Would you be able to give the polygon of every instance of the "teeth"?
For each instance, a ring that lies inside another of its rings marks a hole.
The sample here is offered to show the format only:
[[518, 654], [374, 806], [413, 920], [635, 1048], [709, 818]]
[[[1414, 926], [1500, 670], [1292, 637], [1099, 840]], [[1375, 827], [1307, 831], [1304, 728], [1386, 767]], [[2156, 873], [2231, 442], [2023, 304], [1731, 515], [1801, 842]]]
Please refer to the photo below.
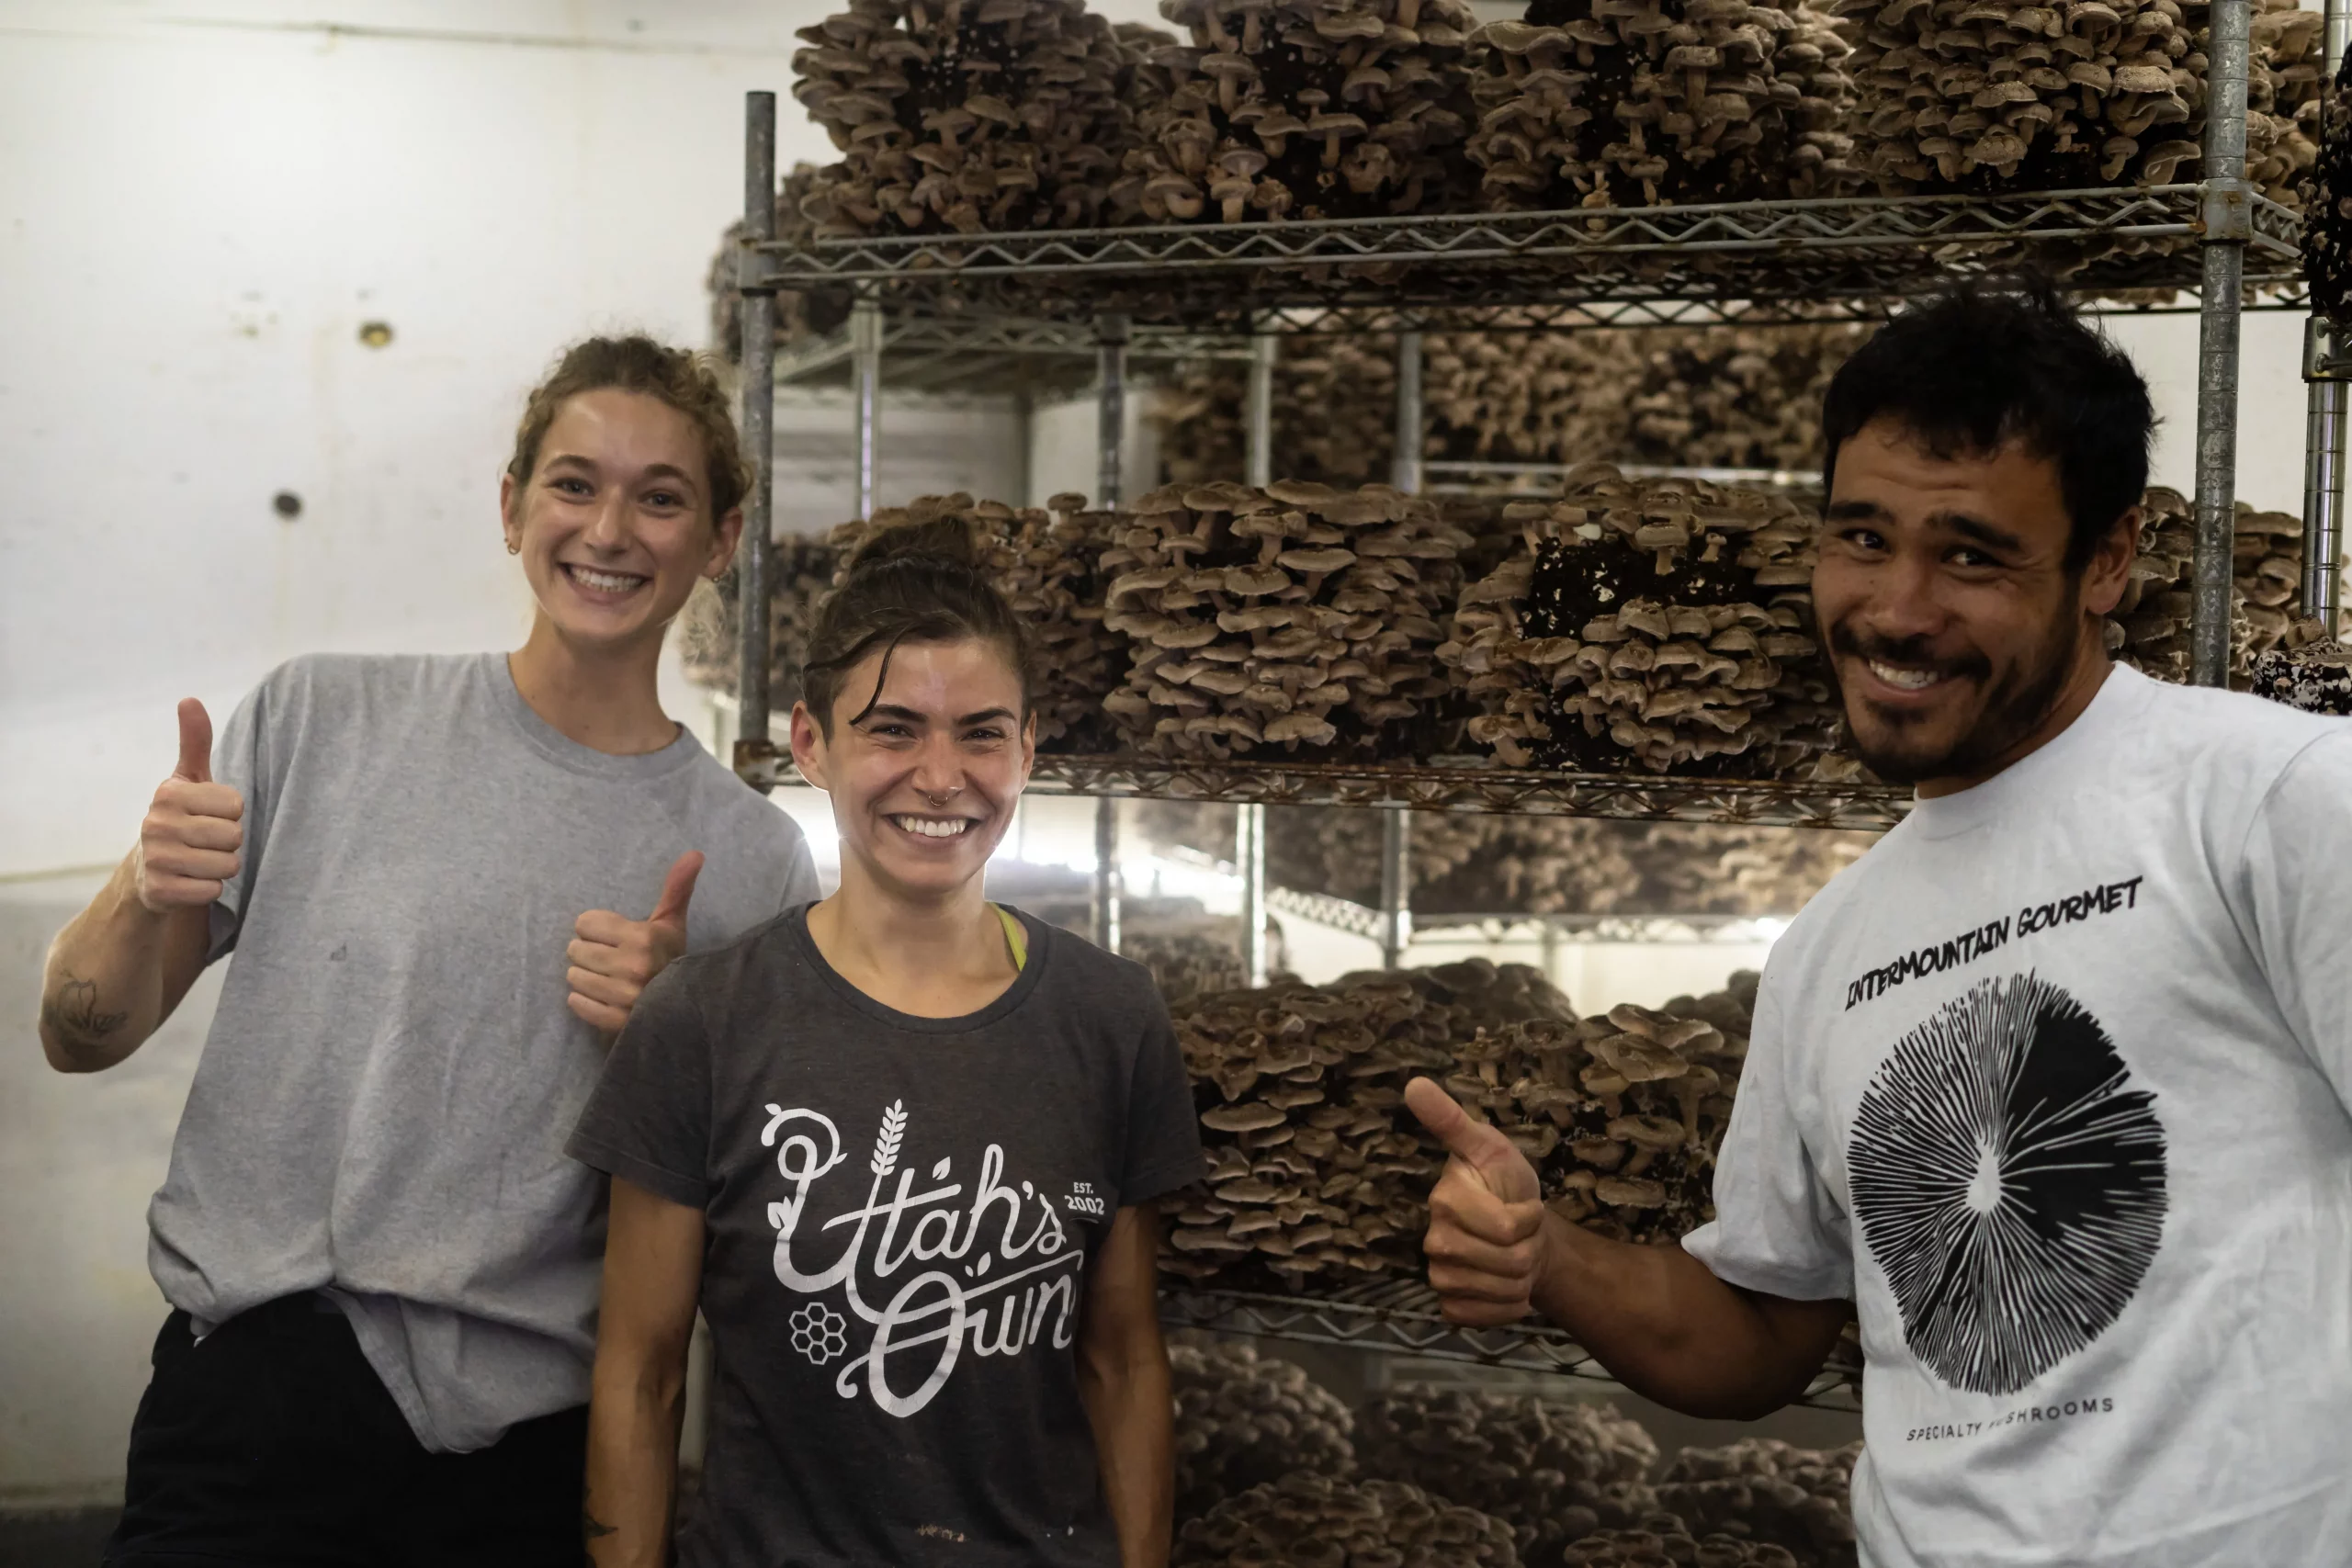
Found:
[[1888, 684], [1905, 690], [1923, 690], [1938, 682], [1941, 677], [1933, 670], [1908, 670], [1889, 665], [1874, 660], [1866, 660], [1875, 677]]
[[935, 818], [902, 815], [894, 817], [890, 819], [902, 829], [922, 836], [944, 839], [959, 836], [971, 826], [970, 820], [964, 818]]
[[576, 578], [586, 585], [600, 592], [619, 592], [632, 589], [646, 581], [643, 577], [632, 574], [608, 573], [576, 565], [567, 568]]

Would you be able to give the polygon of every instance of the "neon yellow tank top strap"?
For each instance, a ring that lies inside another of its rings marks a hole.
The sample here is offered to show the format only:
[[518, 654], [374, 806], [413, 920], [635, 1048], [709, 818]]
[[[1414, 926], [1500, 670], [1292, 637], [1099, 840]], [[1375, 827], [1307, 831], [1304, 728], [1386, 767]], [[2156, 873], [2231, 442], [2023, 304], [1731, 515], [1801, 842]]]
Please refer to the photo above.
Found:
[[1025, 968], [1027, 943], [1025, 928], [1017, 917], [1002, 907], [991, 904], [991, 908], [1002, 925], [1009, 950], [1017, 972]]

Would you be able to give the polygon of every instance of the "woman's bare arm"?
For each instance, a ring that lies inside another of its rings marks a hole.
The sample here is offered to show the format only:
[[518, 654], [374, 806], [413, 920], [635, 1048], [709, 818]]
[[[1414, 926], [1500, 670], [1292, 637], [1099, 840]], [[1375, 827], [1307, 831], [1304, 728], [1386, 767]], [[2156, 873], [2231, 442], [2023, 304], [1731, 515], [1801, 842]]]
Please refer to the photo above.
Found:
[[1116, 1529], [1124, 1568], [1164, 1568], [1170, 1556], [1174, 1497], [1171, 1380], [1158, 1315], [1156, 1266], [1159, 1225], [1154, 1205], [1122, 1207], [1096, 1259], [1080, 1328], [1078, 1348], [1081, 1394], [1096, 1440], [1102, 1486]]
[[674, 1203], [616, 1176], [611, 1181], [611, 1206], [592, 1397], [582, 1527], [590, 1562], [600, 1568], [662, 1568], [667, 1562], [673, 1514], [687, 1356], [701, 1281], [705, 1218], [701, 1210]]
[[46, 958], [38, 1031], [46, 1058], [59, 1072], [89, 1072], [112, 1067], [133, 1053], [170, 1016], [200, 974], [209, 949], [209, 908], [240, 870], [243, 841], [244, 799], [235, 788], [211, 780], [211, 724], [201, 704], [190, 698], [179, 705], [180, 758], [174, 773], [156, 789], [137, 844], [88, 907], [59, 933]]

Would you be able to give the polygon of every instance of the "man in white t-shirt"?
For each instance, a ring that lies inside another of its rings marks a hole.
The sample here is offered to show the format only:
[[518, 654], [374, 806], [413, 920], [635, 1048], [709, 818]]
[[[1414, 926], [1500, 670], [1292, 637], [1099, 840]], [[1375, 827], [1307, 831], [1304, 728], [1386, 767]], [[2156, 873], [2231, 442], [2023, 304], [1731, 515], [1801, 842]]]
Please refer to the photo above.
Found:
[[1537, 1311], [1575, 1333], [1628, 1387], [1687, 1413], [1753, 1419], [1793, 1398], [1824, 1364], [1853, 1303], [1864, 1348], [1866, 1454], [1854, 1475], [1855, 1519], [1867, 1568], [2284, 1568], [2352, 1563], [2352, 728], [2228, 693], [2165, 685], [2107, 660], [2101, 626], [2130, 580], [2153, 420], [2145, 387], [2127, 359], [2043, 291], [1956, 293], [1893, 321], [1839, 372], [1826, 398], [1829, 498], [1813, 597], [1857, 750], [1876, 773], [1917, 787], [1911, 816], [1809, 905], [1773, 952], [1713, 1191], [1717, 1218], [1672, 1248], [1611, 1243], [1546, 1213], [1528, 1163], [1425, 1080], [1410, 1088], [1412, 1106], [1455, 1153], [1431, 1201], [1430, 1279], [1456, 1321], [1493, 1325]]

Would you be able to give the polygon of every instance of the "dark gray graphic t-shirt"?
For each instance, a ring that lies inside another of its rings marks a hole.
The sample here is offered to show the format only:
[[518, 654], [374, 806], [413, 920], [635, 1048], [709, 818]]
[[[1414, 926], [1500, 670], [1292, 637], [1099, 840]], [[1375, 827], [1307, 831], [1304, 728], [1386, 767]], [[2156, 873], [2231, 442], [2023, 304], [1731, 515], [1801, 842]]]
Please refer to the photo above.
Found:
[[1145, 969], [1024, 916], [1029, 956], [1014, 986], [984, 1010], [958, 1019], [919, 1019], [882, 1006], [847, 983], [817, 953], [800, 908], [722, 949], [673, 964], [642, 998], [571, 1143], [575, 1157], [706, 1214], [707, 1235], [701, 1303], [717, 1354], [702, 1503], [679, 1548], [684, 1568], [775, 1568], [856, 1563], [1114, 1564], [1118, 1558], [1079, 1386], [1075, 1348], [1092, 1258], [1119, 1208], [1152, 1201], [1196, 1179], [1203, 1166], [1191, 1094], [1167, 1011]]
[[1713, 1193], [1719, 1218], [1684, 1244], [1723, 1279], [1782, 1297], [1855, 1300], [1868, 1366], [1855, 1513], [1863, 1568], [2186, 1568], [2352, 1563], [2352, 923], [2340, 887], [2352, 856], [2352, 727], [2229, 694], [2166, 687], [2120, 667], [2075, 726], [1985, 784], [1928, 801], [1808, 907], [1773, 951]]

